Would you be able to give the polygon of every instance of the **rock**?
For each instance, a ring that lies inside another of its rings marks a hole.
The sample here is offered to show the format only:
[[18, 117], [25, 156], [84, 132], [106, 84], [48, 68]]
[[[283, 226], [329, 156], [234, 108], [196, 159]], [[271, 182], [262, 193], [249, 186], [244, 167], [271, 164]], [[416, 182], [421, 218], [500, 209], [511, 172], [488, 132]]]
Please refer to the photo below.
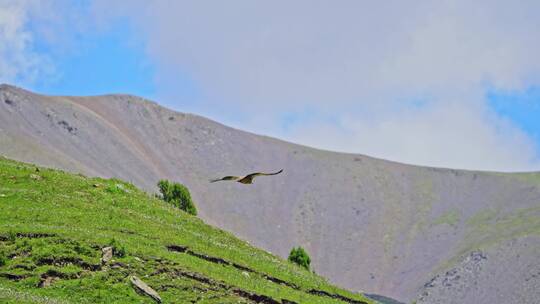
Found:
[[130, 276], [130, 281], [134, 287], [137, 292], [139, 293], [150, 297], [158, 303], [161, 303], [162, 301], [160, 297], [157, 292], [150, 287], [136, 276]]
[[128, 268], [131, 266], [128, 264], [127, 265], [121, 262], [120, 262], [117, 261], [112, 263], [111, 268], [115, 269]]
[[106, 247], [102, 248], [102, 254], [101, 263], [104, 264], [105, 264], [111, 260], [113, 256], [113, 247], [109, 246], [110, 247]]
[[51, 286], [53, 282], [57, 280], [57, 277], [51, 276], [44, 276], [46, 277], [42, 277], [38, 286], [38, 287], [43, 288], [45, 288]]
[[30, 175], [29, 177], [34, 180], [41, 180], [42, 178], [42, 177], [36, 174], [30, 174]]
[[[424, 284], [416, 303], [467, 303], [458, 297], [465, 297], [466, 292], [473, 292], [481, 277], [483, 269], [488, 258], [487, 253], [480, 251], [473, 251], [466, 256], [454, 267], [443, 273], [437, 275], [428, 282]], [[479, 302], [482, 303], [493, 303], [491, 302]]]

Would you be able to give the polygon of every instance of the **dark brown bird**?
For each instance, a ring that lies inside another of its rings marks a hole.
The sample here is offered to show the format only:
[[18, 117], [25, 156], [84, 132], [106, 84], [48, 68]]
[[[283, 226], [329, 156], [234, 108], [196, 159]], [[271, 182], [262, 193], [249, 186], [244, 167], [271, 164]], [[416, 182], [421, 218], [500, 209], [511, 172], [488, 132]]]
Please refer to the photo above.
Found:
[[222, 178], [211, 180], [210, 181], [211, 183], [221, 181], [236, 181], [245, 184], [251, 184], [253, 183], [253, 179], [257, 176], [263, 176], [276, 175], [284, 171], [282, 169], [277, 172], [271, 173], [266, 173], [258, 172], [249, 174], [243, 177], [233, 176], [226, 176]]

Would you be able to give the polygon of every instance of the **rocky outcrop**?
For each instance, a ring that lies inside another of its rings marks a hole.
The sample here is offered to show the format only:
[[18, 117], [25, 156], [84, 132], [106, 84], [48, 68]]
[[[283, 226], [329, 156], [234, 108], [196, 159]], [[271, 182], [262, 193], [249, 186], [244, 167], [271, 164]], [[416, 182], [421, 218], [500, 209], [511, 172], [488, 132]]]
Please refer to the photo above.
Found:
[[151, 298], [156, 302], [161, 304], [162, 300], [158, 293], [145, 283], [137, 277], [135, 276], [131, 276], [130, 278], [130, 282], [137, 292], [141, 294], [149, 297]]
[[[456, 267], [454, 267], [443, 274], [437, 275], [424, 285], [423, 291], [417, 302], [417, 303], [447, 303], [452, 300], [447, 298], [455, 297], [456, 293], [461, 292], [468, 288], [478, 280], [478, 277], [482, 270], [483, 265], [488, 259], [486, 254], [481, 251], [473, 251]], [[444, 302], [440, 300], [434, 301], [434, 298], [444, 298]]]
[[108, 263], [113, 257], [113, 247], [109, 246], [110, 247], [106, 247], [102, 248], [102, 252], [101, 263], [104, 264]]
[[40, 281], [38, 285], [38, 287], [42, 288], [46, 288], [51, 286], [54, 282], [54, 281], [58, 280], [58, 278], [53, 276], [43, 276]]
[[417, 302], [419, 304], [447, 304], [470, 303], [484, 304], [497, 303], [536, 304], [540, 298], [540, 278], [534, 277], [535, 273], [540, 273], [539, 252], [532, 244], [540, 244], [540, 239], [533, 237], [526, 237], [505, 242], [504, 245], [471, 252], [463, 257], [456, 265], [436, 275], [421, 288]]

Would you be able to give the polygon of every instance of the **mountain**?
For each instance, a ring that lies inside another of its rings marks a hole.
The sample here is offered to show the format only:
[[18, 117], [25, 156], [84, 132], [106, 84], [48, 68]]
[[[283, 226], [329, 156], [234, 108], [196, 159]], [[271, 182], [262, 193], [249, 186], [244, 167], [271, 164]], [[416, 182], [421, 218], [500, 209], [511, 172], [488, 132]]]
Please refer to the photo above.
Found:
[[[128, 95], [111, 95], [87, 97], [43, 96], [4, 84], [0, 89], [0, 154], [19, 160], [93, 176], [122, 178], [153, 193], [158, 180], [163, 178], [183, 182], [191, 191], [202, 219], [282, 257], [286, 257], [292, 246], [302, 245], [310, 253], [314, 270], [344, 288], [389, 296], [405, 302], [415, 300], [420, 303], [536, 303], [540, 296], [540, 203], [540, 174], [481, 172], [412, 166], [359, 155], [323, 151], [234, 129], [195, 115], [179, 113], [162, 107], [151, 101]], [[252, 186], [231, 182], [209, 183], [209, 179], [258, 171], [271, 171], [282, 168], [284, 172], [278, 176], [257, 178]], [[471, 255], [484, 257], [477, 262]]]
[[131, 184], [115, 179], [88, 178], [0, 158], [0, 298], [1, 303], [153, 303], [152, 298], [143, 293], [139, 296], [131, 282], [141, 281], [156, 292], [155, 298], [167, 303], [265, 303], [270, 304], [305, 303], [347, 303], [368, 304], [373, 302], [360, 294], [354, 294], [330, 285], [322, 278], [309, 271], [254, 247], [228, 233], [205, 224], [203, 221], [141, 191]]

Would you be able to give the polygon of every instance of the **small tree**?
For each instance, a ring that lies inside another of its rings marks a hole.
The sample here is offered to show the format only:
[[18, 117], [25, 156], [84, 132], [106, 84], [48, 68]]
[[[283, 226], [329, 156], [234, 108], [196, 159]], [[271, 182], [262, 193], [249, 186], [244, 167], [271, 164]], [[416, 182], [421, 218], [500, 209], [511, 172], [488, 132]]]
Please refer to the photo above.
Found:
[[197, 215], [197, 210], [193, 202], [188, 188], [183, 185], [179, 183], [172, 183], [166, 180], [159, 180], [158, 185], [159, 189], [162, 195], [163, 200], [170, 203], [184, 211], [188, 213], [193, 215]]
[[299, 246], [300, 247], [293, 247], [289, 255], [288, 260], [301, 266], [309, 270], [310, 266], [311, 259], [307, 253], [303, 248]]

